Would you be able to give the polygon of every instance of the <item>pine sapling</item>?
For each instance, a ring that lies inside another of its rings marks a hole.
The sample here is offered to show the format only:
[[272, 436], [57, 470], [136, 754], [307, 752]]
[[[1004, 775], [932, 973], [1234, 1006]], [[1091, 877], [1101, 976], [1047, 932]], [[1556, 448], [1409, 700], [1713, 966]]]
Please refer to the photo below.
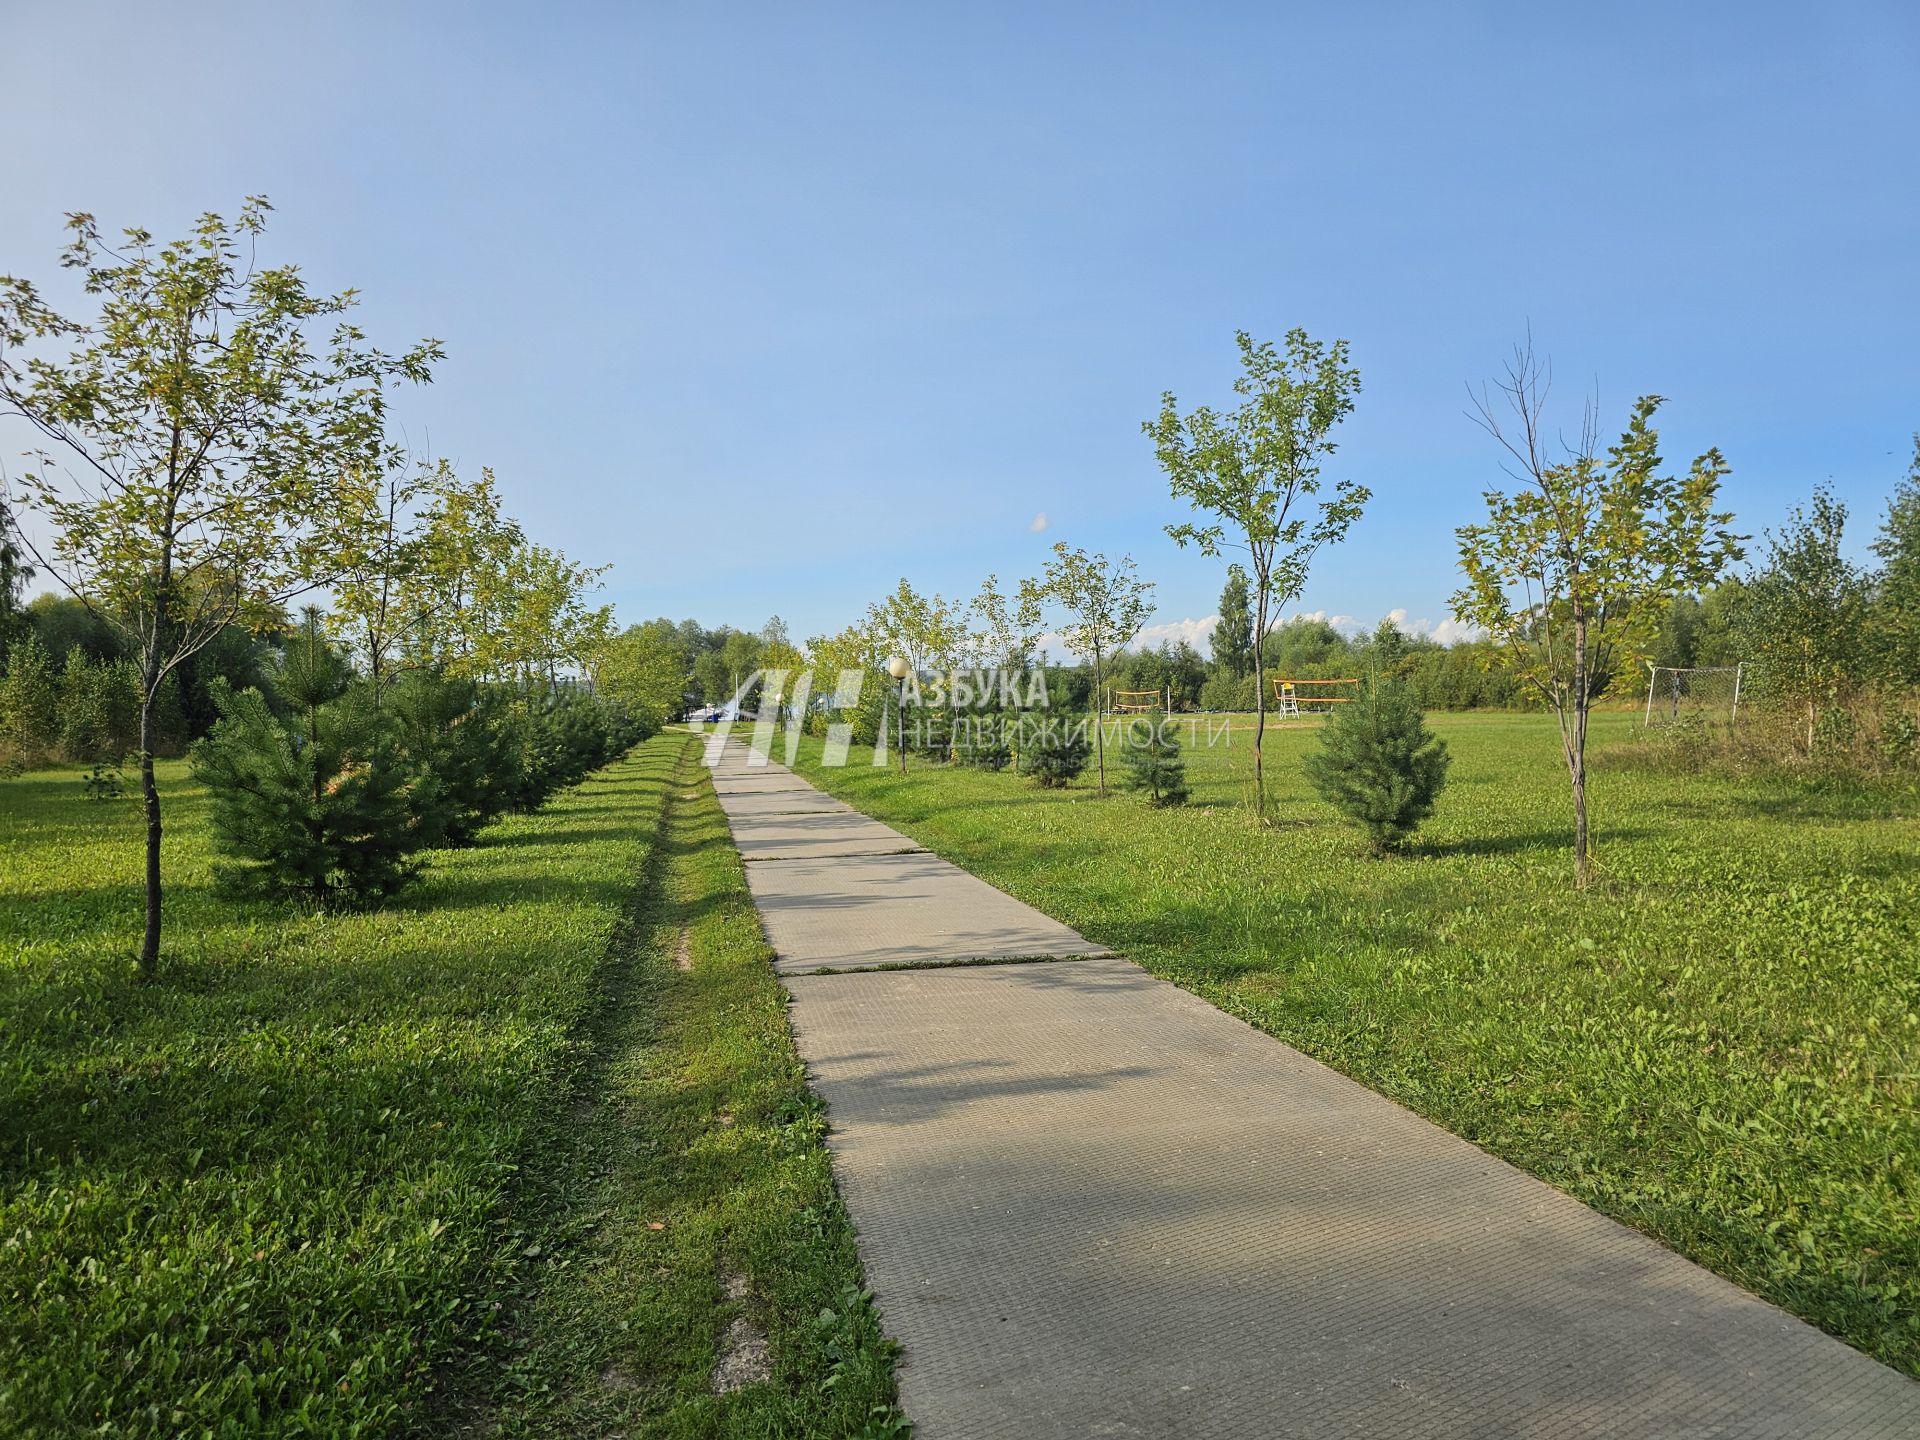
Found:
[[1303, 770], [1318, 794], [1363, 828], [1376, 856], [1396, 850], [1433, 811], [1451, 760], [1445, 743], [1429, 731], [1411, 688], [1404, 680], [1374, 678], [1353, 702], [1336, 707], [1322, 731], [1320, 749], [1306, 758]]

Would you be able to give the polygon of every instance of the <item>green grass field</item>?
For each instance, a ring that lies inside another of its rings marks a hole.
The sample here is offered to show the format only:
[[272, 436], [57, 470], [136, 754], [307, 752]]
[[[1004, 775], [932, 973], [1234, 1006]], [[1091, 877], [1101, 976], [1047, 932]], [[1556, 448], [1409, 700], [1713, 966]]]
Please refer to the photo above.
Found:
[[[737, 866], [683, 734], [651, 741], [535, 815], [502, 821], [471, 849], [435, 854], [421, 884], [376, 913], [322, 914], [218, 899], [211, 890], [204, 798], [177, 763], [166, 765], [169, 955], [159, 983], [135, 984], [141, 833], [134, 803], [88, 803], [73, 769], [0, 781], [0, 1435], [574, 1434], [577, 1415], [613, 1410], [635, 1435], [776, 1434], [800, 1417], [824, 1417], [831, 1434], [889, 1422], [888, 1353], [860, 1296], [853, 1247]], [[725, 1327], [746, 1310], [776, 1346], [770, 1380], [721, 1400], [705, 1384]], [[729, 1296], [713, 1267], [722, 1250], [745, 1284]], [[683, 923], [697, 964], [684, 974], [673, 963]]]
[[1192, 806], [1161, 813], [1126, 795], [1098, 801], [1089, 775], [1067, 792], [1043, 792], [1014, 776], [912, 760], [911, 771], [819, 768], [820, 741], [804, 741], [800, 768], [831, 791], [1134, 960], [1906, 1371], [1920, 1375], [1920, 814], [1914, 794], [1665, 774], [1622, 759], [1632, 717], [1599, 715], [1592, 791], [1602, 880], [1592, 894], [1570, 892], [1570, 803], [1552, 721], [1545, 717], [1483, 714], [1433, 717], [1456, 759], [1437, 814], [1403, 858], [1365, 859], [1358, 835], [1309, 792], [1298, 769], [1318, 722], [1290, 722], [1269, 736], [1268, 773], [1278, 823], [1259, 832], [1246, 816], [1251, 734], [1189, 750]]

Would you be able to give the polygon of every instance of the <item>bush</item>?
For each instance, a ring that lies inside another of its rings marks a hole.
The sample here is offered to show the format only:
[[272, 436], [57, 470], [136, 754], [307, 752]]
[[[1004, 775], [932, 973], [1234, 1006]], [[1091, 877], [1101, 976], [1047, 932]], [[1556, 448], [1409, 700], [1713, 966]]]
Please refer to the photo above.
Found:
[[91, 762], [119, 758], [138, 745], [139, 682], [133, 666], [127, 661], [94, 662], [77, 646], [69, 652], [58, 684], [61, 747], [67, 759]]
[[191, 752], [194, 773], [211, 792], [210, 820], [217, 851], [242, 862], [218, 871], [229, 890], [364, 904], [394, 893], [418, 872], [415, 856], [428, 839], [418, 817], [436, 802], [420, 793], [432, 780], [407, 768], [388, 721], [321, 634], [317, 615], [311, 614], [289, 648], [275, 687], [291, 712], [286, 723], [277, 718], [258, 689], [235, 692], [222, 680], [211, 689], [219, 720]]
[[1122, 753], [1123, 768], [1122, 785], [1131, 791], [1144, 793], [1152, 806], [1161, 807], [1184, 804], [1189, 797], [1180, 745], [1163, 716], [1156, 715], [1145, 722], [1130, 722], [1127, 727]]
[[1022, 722], [1017, 765], [1018, 773], [1032, 778], [1042, 788], [1062, 788], [1085, 770], [1092, 755], [1086, 723], [1066, 721], [1056, 717], [1030, 717]]
[[1248, 711], [1255, 709], [1255, 681], [1252, 675], [1236, 676], [1222, 669], [1217, 669], [1201, 686], [1199, 698], [1200, 709], [1211, 712]]
[[26, 767], [41, 763], [52, 754], [58, 739], [58, 692], [51, 658], [35, 636], [29, 635], [9, 648], [5, 675], [0, 680], [0, 746], [14, 762]]
[[1397, 848], [1432, 812], [1451, 760], [1444, 742], [1428, 730], [1411, 686], [1404, 682], [1375, 680], [1353, 702], [1336, 707], [1323, 728], [1320, 750], [1304, 761], [1305, 776], [1322, 797], [1364, 828], [1376, 855]]

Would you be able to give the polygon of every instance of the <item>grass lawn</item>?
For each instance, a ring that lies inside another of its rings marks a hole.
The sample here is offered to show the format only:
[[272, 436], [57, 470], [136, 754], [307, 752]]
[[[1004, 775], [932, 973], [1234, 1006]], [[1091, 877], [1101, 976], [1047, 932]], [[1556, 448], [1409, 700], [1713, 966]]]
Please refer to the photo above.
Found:
[[[169, 926], [164, 978], [135, 984], [141, 836], [134, 803], [89, 804], [72, 769], [0, 781], [0, 1434], [384, 1435], [496, 1426], [519, 1433], [577, 1434], [544, 1395], [584, 1343], [626, 1336], [604, 1384], [655, 1434], [781, 1433], [767, 1415], [885, 1416], [892, 1390], [886, 1351], [859, 1296], [857, 1265], [756, 933], [742, 928], [736, 859], [713, 843], [710, 798], [676, 809], [697, 769], [684, 735], [660, 736], [534, 815], [502, 821], [471, 849], [436, 854], [421, 884], [379, 912], [331, 915], [220, 899], [211, 892], [204, 798], [178, 764], [167, 765]], [[773, 1380], [719, 1403], [701, 1385], [725, 1329], [743, 1308], [773, 1337]], [[591, 1256], [651, 1267], [567, 1299]], [[700, 963], [683, 978], [660, 948], [686, 919]], [[744, 1277], [739, 1297], [722, 1294], [715, 1250]], [[724, 1181], [753, 1200], [746, 1216], [714, 1193]], [[729, 1131], [703, 1103], [734, 1109]]]
[[1246, 816], [1251, 734], [1188, 750], [1192, 806], [1160, 812], [1127, 795], [1099, 801], [1089, 776], [1066, 792], [1043, 792], [1014, 776], [911, 760], [911, 771], [819, 768], [820, 741], [804, 740], [799, 767], [826, 788], [1089, 936], [1907, 1372], [1920, 1375], [1920, 800], [1915, 794], [1656, 773], [1620, 758], [1633, 717], [1598, 715], [1593, 799], [1601, 883], [1586, 896], [1570, 891], [1570, 800], [1551, 718], [1486, 714], [1433, 717], [1456, 756], [1449, 787], [1411, 854], [1378, 861], [1303, 782], [1298, 760], [1317, 741], [1315, 720], [1270, 730], [1266, 763], [1278, 823], [1257, 831]]

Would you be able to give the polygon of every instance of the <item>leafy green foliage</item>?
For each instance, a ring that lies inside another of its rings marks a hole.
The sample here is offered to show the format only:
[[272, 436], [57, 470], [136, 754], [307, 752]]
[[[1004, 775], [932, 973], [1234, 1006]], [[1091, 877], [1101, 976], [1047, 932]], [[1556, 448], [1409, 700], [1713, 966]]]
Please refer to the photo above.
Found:
[[118, 763], [95, 762], [82, 779], [83, 791], [90, 802], [110, 802], [122, 799], [127, 795], [123, 775]]
[[1155, 715], [1145, 720], [1128, 721], [1125, 729], [1122, 756], [1124, 768], [1123, 785], [1129, 790], [1144, 795], [1152, 806], [1163, 807], [1184, 804], [1189, 797], [1180, 745], [1175, 726], [1163, 715]]
[[1322, 730], [1320, 749], [1305, 756], [1303, 772], [1316, 793], [1363, 828], [1376, 855], [1397, 849], [1432, 812], [1452, 761], [1445, 743], [1427, 728], [1410, 686], [1400, 680], [1374, 679], [1353, 702], [1334, 707]]
[[[1059, 606], [1067, 617], [1057, 628], [1066, 649], [1092, 662], [1096, 717], [1105, 704], [1106, 689], [1105, 660], [1135, 637], [1150, 615], [1152, 583], [1139, 579], [1131, 555], [1116, 561], [1069, 546], [1064, 541], [1055, 544], [1043, 578], [1032, 590], [1036, 602], [1050, 601]], [[1100, 793], [1106, 793], [1104, 734], [1096, 725], [1095, 741]]]
[[546, 799], [653, 733], [654, 727], [645, 719], [614, 705], [599, 702], [583, 692], [566, 690], [522, 696], [507, 726], [520, 759], [513, 778], [510, 804], [523, 811], [538, 808]]
[[1872, 548], [1884, 566], [1877, 578], [1874, 636], [1880, 680], [1889, 686], [1920, 686], [1920, 436], [1914, 437], [1915, 454], [1907, 474], [1890, 497], [1882, 526]]
[[1218, 618], [1211, 640], [1214, 661], [1227, 675], [1236, 679], [1248, 673], [1254, 662], [1254, 625], [1247, 573], [1238, 563], [1228, 566], [1228, 577], [1220, 596]]
[[338, 540], [353, 541], [356, 527], [339, 521], [368, 511], [392, 456], [383, 431], [387, 390], [400, 381], [426, 382], [442, 350], [426, 340], [397, 357], [382, 353], [343, 317], [356, 304], [354, 294], [314, 295], [296, 266], [260, 267], [252, 258], [271, 206], [257, 195], [246, 200], [234, 222], [205, 213], [188, 236], [163, 244], [141, 228], [126, 230], [117, 249], [88, 213], [69, 215], [71, 243], [61, 259], [99, 308], [85, 323], [58, 314], [24, 278], [0, 276], [0, 406], [32, 427], [39, 447], [22, 479], [22, 497], [52, 531], [40, 560], [62, 587], [122, 633], [140, 676], [142, 789], [147, 818], [147, 898], [140, 964], [150, 974], [158, 965], [162, 918], [160, 798], [152, 777], [155, 705], [173, 673], [235, 623], [263, 623], [288, 600], [333, 573]]
[[53, 752], [59, 727], [59, 694], [51, 657], [30, 632], [9, 649], [4, 677], [0, 677], [0, 749], [19, 764], [40, 763]]
[[21, 597], [25, 585], [33, 576], [33, 569], [28, 563], [17, 533], [7, 495], [0, 490], [0, 669], [4, 669], [9, 650], [28, 630]]
[[127, 661], [95, 662], [77, 647], [69, 652], [59, 680], [59, 715], [61, 748], [67, 759], [90, 761], [121, 758], [134, 748], [138, 738], [139, 686], [137, 673]]
[[1805, 716], [1805, 748], [1814, 750], [1822, 714], [1838, 717], [1850, 686], [1862, 672], [1868, 595], [1865, 579], [1842, 551], [1847, 508], [1820, 486], [1808, 507], [1795, 509], [1779, 534], [1769, 534], [1765, 561], [1745, 585], [1738, 620], [1742, 644], [1756, 662], [1756, 689], [1793, 702]]
[[1728, 530], [1732, 515], [1712, 509], [1729, 468], [1717, 448], [1697, 457], [1684, 477], [1660, 474], [1659, 437], [1651, 422], [1663, 399], [1649, 394], [1636, 401], [1626, 430], [1602, 462], [1590, 437], [1563, 459], [1552, 458], [1545, 438], [1546, 368], [1527, 346], [1517, 352], [1501, 389], [1514, 418], [1504, 422], [1488, 399], [1480, 400], [1481, 422], [1514, 463], [1522, 485], [1512, 493], [1485, 491], [1487, 520], [1457, 529], [1464, 585], [1451, 599], [1457, 617], [1483, 630], [1500, 645], [1513, 672], [1555, 712], [1575, 810], [1573, 849], [1576, 887], [1590, 882], [1586, 746], [1591, 703], [1617, 675], [1639, 663], [1657, 642], [1661, 617], [1678, 596], [1709, 587], [1741, 553], [1740, 538]]
[[1340, 542], [1360, 516], [1371, 492], [1352, 480], [1337, 481], [1331, 494], [1320, 500], [1322, 463], [1338, 450], [1332, 432], [1351, 413], [1361, 386], [1348, 341], [1317, 342], [1298, 326], [1286, 333], [1284, 354], [1242, 330], [1235, 335], [1243, 369], [1233, 388], [1244, 402], [1224, 415], [1202, 406], [1183, 417], [1173, 391], [1164, 392], [1160, 414], [1142, 425], [1168, 478], [1172, 496], [1213, 519], [1207, 523], [1182, 522], [1166, 529], [1182, 548], [1191, 543], [1207, 556], [1219, 556], [1228, 545], [1247, 552], [1254, 587], [1253, 656], [1255, 679], [1254, 785], [1257, 816], [1266, 814], [1262, 750], [1268, 694], [1264, 643], [1271, 618], [1304, 590], [1313, 557], [1322, 546]]

